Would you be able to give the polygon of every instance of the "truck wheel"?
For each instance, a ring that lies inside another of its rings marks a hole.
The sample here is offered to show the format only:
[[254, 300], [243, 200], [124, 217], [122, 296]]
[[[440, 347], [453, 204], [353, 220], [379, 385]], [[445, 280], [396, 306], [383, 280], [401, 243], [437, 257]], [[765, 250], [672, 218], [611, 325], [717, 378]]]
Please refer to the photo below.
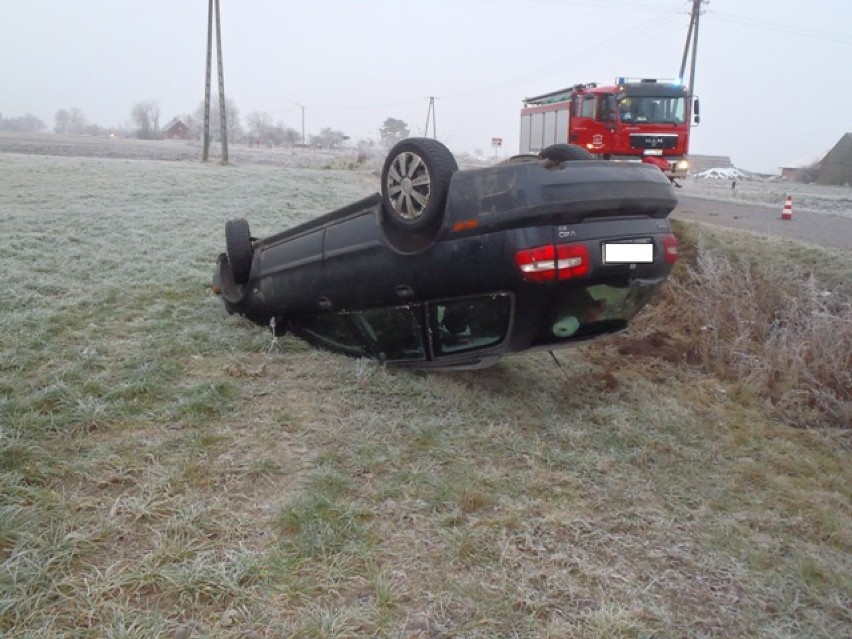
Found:
[[423, 231], [437, 224], [442, 219], [452, 174], [459, 169], [452, 153], [441, 143], [431, 138], [409, 138], [396, 144], [389, 153], [384, 164], [381, 177], [383, 207], [387, 221], [398, 229], [415, 232]]
[[226, 246], [226, 252], [235, 284], [245, 284], [248, 280], [250, 275], [253, 256], [253, 248], [248, 221], [239, 218], [227, 221], [225, 226]]
[[540, 151], [539, 156], [542, 160], [549, 160], [558, 163], [566, 161], [589, 160], [597, 159], [590, 152], [580, 146], [569, 144], [555, 144], [547, 147]]

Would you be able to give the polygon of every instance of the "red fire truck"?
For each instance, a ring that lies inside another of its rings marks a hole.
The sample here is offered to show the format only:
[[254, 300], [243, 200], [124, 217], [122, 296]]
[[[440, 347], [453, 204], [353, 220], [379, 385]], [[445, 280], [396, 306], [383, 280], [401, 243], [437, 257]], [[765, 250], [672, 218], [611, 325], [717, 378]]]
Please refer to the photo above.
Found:
[[680, 83], [653, 79], [618, 78], [613, 85], [600, 86], [595, 83], [579, 84], [562, 90], [524, 99], [521, 112], [520, 153], [535, 153], [552, 144], [569, 143], [581, 146], [600, 158], [618, 161], [640, 161], [656, 165], [671, 179], [686, 176], [689, 165], [687, 159], [690, 129], [690, 116], [695, 112], [695, 123], [699, 121], [697, 100], [691, 105], [688, 89]]

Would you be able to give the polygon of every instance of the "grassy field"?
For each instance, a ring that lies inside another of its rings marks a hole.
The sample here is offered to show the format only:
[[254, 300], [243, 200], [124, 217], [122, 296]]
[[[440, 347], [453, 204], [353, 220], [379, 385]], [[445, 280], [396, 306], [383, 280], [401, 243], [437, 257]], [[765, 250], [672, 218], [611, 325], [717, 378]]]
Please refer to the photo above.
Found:
[[629, 335], [558, 354], [563, 370], [545, 353], [512, 357], [485, 371], [443, 374], [398, 371], [317, 351], [290, 337], [278, 339], [227, 313], [207, 288], [227, 217], [246, 216], [261, 236], [369, 194], [377, 182], [371, 174], [347, 170], [0, 154], [0, 326], [0, 634], [4, 637], [178, 638], [197, 637], [586, 637], [590, 638], [841, 637], [852, 635], [852, 471], [849, 430], [836, 427], [849, 406], [842, 369], [827, 408], [765, 394], [759, 380], [710, 364], [726, 337], [720, 330], [709, 346], [683, 347], [695, 328], [677, 309], [678, 296], [698, 298], [708, 265], [698, 257], [735, 251], [778, 263], [801, 285], [811, 273], [849, 304], [850, 255], [681, 226], [689, 250], [678, 280]]

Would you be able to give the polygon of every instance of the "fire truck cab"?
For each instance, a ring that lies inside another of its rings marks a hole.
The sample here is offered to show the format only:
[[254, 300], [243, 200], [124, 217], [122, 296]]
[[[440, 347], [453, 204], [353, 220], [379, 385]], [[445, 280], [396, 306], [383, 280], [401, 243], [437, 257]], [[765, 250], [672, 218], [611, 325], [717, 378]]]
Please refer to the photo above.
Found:
[[579, 84], [562, 90], [525, 99], [521, 112], [520, 153], [537, 153], [551, 144], [568, 143], [581, 146], [602, 159], [651, 163], [657, 166], [671, 179], [685, 176], [689, 168], [687, 158], [692, 107], [687, 88], [678, 82], [641, 79], [618, 78], [614, 85], [600, 86], [595, 83]]

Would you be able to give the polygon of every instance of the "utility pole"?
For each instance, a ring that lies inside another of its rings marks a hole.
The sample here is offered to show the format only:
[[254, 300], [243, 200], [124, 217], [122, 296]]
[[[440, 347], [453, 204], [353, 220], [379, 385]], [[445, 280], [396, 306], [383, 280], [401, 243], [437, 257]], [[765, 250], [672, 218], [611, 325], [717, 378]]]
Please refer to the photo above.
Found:
[[306, 146], [305, 135], [305, 106], [296, 102], [295, 106], [300, 107], [301, 111], [301, 142], [303, 147]]
[[692, 7], [690, 15], [690, 23], [683, 53], [679, 76], [681, 82], [685, 81], [685, 75], [687, 60], [691, 50], [690, 73], [688, 85], [688, 92], [689, 98], [687, 106], [687, 122], [692, 122], [692, 112], [694, 96], [696, 60], [697, 59], [698, 37], [699, 26], [701, 11], [701, 5], [708, 3], [709, 0], [692, 0]]
[[224, 76], [222, 55], [221, 32], [220, 7], [220, 0], [215, 0], [216, 20], [217, 42], [218, 84], [220, 112], [221, 143], [222, 147], [222, 164], [228, 164], [228, 146], [227, 123], [224, 84]]
[[[222, 149], [222, 164], [228, 164], [228, 158], [227, 121], [225, 100], [223, 64], [221, 38], [220, 2], [215, 0], [216, 35], [217, 51], [218, 83], [220, 122], [220, 133]], [[203, 146], [202, 161], [206, 162], [209, 158], [210, 134], [210, 93], [212, 62], [212, 32], [214, 8], [214, 0], [208, 0], [208, 32], [206, 58], [205, 91]]]
[[432, 128], [433, 132], [433, 138], [437, 139], [436, 126], [436, 122], [435, 105], [434, 103], [435, 99], [432, 95], [429, 98], [429, 104], [427, 112], [426, 125], [424, 131], [424, 137], [428, 137], [429, 125], [431, 115]]
[[203, 136], [203, 150], [202, 161], [207, 162], [209, 158], [210, 134], [209, 122], [210, 116], [210, 95], [212, 52], [212, 28], [213, 6], [213, 0], [208, 0], [208, 7], [207, 41], [206, 60], [205, 89]]

